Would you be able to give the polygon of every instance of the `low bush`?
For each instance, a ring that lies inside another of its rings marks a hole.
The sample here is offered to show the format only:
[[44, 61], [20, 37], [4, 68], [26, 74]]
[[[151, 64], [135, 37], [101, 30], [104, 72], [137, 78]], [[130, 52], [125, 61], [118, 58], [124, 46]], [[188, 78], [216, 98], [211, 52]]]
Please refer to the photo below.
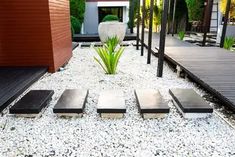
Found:
[[228, 50], [232, 50], [231, 49], [235, 43], [235, 38], [233, 37], [226, 37], [224, 43], [224, 48]]
[[115, 15], [107, 15], [103, 18], [102, 22], [115, 21], [119, 21], [119, 18]]
[[117, 37], [112, 37], [114, 38], [109, 38], [105, 43], [103, 47], [94, 48], [99, 56], [100, 59], [99, 59], [96, 57], [94, 57], [95, 61], [100, 65], [107, 75], [108, 74], [116, 74], [116, 71], [119, 60], [124, 51], [124, 47], [117, 48], [117, 44], [118, 45], [120, 41]]
[[81, 30], [81, 24], [77, 18], [73, 16], [71, 16], [71, 25], [73, 29], [75, 34], [79, 34]]

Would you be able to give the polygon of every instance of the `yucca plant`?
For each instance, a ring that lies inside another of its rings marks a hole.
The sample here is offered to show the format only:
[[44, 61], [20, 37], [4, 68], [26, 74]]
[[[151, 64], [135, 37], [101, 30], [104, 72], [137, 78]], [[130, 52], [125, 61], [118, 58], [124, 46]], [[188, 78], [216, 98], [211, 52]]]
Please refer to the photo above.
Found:
[[184, 31], [180, 31], [178, 34], [180, 40], [183, 40], [185, 36], [185, 32]]
[[97, 57], [94, 57], [95, 61], [100, 65], [107, 75], [108, 74], [116, 74], [116, 71], [119, 60], [124, 51], [124, 47], [117, 48], [117, 46], [119, 43], [120, 42], [118, 38], [116, 37], [112, 37], [114, 38], [107, 38], [109, 39], [105, 42], [104, 46], [96, 48], [95, 49], [100, 58], [99, 60]]
[[224, 43], [224, 48], [228, 50], [231, 50], [232, 47], [235, 43], [235, 38], [233, 37], [226, 37]]

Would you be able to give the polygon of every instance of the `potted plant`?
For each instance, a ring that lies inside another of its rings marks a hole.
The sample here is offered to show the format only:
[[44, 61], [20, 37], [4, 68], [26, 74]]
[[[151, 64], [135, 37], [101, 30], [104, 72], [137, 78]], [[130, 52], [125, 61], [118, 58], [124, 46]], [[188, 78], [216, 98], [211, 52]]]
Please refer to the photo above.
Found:
[[126, 32], [127, 27], [125, 23], [119, 22], [119, 18], [117, 16], [113, 15], [107, 15], [107, 17], [106, 15], [100, 24], [99, 23], [98, 30], [99, 36], [102, 43], [105, 43], [106, 40], [113, 37], [117, 37], [119, 40], [119, 42], [122, 42], [124, 39]]

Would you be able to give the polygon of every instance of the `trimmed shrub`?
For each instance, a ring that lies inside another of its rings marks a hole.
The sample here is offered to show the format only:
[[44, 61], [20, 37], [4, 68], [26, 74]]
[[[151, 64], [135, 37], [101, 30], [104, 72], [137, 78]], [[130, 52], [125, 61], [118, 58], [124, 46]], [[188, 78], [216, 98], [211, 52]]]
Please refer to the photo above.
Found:
[[81, 24], [77, 18], [73, 16], [71, 16], [71, 25], [73, 29], [75, 34], [79, 34], [81, 30]]
[[231, 50], [233, 46], [235, 43], [235, 38], [233, 37], [226, 37], [224, 43], [224, 48], [228, 50]]
[[119, 21], [119, 18], [115, 15], [107, 15], [103, 18], [102, 22], [115, 21]]

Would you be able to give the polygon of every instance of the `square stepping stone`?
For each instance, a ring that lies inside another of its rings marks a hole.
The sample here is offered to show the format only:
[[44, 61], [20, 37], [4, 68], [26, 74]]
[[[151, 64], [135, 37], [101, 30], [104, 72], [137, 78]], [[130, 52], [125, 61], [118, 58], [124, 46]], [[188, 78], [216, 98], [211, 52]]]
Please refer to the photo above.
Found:
[[207, 117], [213, 113], [213, 108], [208, 104], [192, 89], [170, 89], [169, 92], [171, 96], [172, 96], [177, 108], [182, 114], [185, 118], [202, 118]]
[[83, 112], [85, 107], [85, 102], [86, 104], [88, 94], [88, 90], [72, 89], [68, 89], [64, 91], [57, 103], [54, 107], [53, 110], [53, 112], [60, 116], [75, 116], [82, 117]]
[[51, 99], [54, 92], [53, 90], [31, 90], [24, 96], [14, 105], [10, 108], [10, 114], [14, 114], [18, 116], [29, 117], [33, 117], [40, 116], [42, 112], [43, 109], [45, 109]]
[[166, 102], [164, 102], [160, 93], [158, 90], [150, 89], [137, 89], [139, 90], [135, 90], [135, 94], [139, 110], [144, 119], [155, 118], [161, 118], [166, 116], [169, 112], [169, 107]]
[[103, 118], [122, 118], [126, 112], [126, 108], [125, 103], [123, 91], [119, 90], [108, 90], [101, 92], [98, 100], [97, 111], [101, 116]]

